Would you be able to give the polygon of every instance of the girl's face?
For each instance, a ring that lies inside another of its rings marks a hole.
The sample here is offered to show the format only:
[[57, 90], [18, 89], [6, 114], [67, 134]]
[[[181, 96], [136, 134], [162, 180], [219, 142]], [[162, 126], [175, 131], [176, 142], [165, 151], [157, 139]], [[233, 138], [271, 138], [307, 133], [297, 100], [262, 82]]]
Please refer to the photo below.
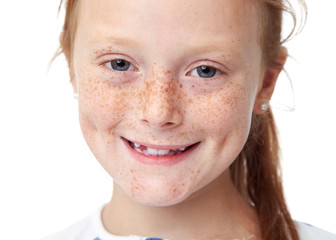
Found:
[[262, 53], [258, 41], [259, 33], [257, 12], [251, 1], [239, 0], [159, 0], [126, 1], [122, 0], [80, 0], [78, 24], [74, 46], [72, 83], [79, 96], [79, 110], [81, 127], [85, 138], [93, 153], [104, 168], [132, 199], [146, 205], [155, 206], [166, 206], [179, 203], [209, 184], [225, 172], [243, 148], [249, 132], [252, 113], [262, 81]]

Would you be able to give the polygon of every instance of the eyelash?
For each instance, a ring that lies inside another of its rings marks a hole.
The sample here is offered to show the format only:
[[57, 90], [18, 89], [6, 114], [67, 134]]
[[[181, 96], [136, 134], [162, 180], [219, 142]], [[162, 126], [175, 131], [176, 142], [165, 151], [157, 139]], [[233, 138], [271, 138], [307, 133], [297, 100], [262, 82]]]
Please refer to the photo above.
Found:
[[[187, 73], [187, 76], [192, 76], [206, 79], [213, 78], [223, 73], [222, 71], [215, 67], [214, 67], [207, 65], [202, 65], [192, 69], [192, 70]], [[124, 59], [120, 58], [121, 59], [115, 59], [104, 63], [105, 66], [111, 69], [116, 72], [125, 72], [129, 71], [136, 70], [136, 68], [133, 64], [128, 61]], [[205, 73], [201, 71], [206, 71], [206, 73], [204, 74], [210, 73], [210, 76], [199, 76]], [[124, 67], [126, 66], [126, 70], [122, 70], [123, 66]], [[119, 66], [120, 63], [122, 66]], [[116, 68], [120, 68], [119, 70]], [[195, 75], [197, 74], [198, 76]]]

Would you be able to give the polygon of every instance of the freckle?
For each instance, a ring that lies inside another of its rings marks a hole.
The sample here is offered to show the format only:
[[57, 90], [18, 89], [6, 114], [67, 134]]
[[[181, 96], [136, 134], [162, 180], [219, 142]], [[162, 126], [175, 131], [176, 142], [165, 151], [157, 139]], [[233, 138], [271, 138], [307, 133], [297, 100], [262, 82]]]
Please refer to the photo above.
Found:
[[107, 145], [110, 145], [110, 141], [109, 142], [108, 140]]
[[188, 102], [189, 103], [191, 104], [193, 101], [192, 99], [189, 99]]
[[193, 88], [196, 86], [192, 85], [192, 89]]
[[182, 84], [180, 84], [180, 88], [182, 88]]

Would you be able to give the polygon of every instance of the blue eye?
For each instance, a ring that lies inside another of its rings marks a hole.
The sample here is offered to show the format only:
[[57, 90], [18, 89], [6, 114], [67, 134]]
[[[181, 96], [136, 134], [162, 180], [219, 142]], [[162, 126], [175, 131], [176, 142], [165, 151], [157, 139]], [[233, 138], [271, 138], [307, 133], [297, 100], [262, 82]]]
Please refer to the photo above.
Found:
[[217, 75], [218, 75], [219, 71], [215, 68], [208, 66], [201, 66], [196, 68], [191, 71], [190, 75], [203, 78], [211, 78]]
[[121, 59], [118, 59], [110, 61], [104, 64], [106, 65], [106, 66], [116, 71], [123, 71], [134, 70], [134, 66], [129, 62], [125, 60]]

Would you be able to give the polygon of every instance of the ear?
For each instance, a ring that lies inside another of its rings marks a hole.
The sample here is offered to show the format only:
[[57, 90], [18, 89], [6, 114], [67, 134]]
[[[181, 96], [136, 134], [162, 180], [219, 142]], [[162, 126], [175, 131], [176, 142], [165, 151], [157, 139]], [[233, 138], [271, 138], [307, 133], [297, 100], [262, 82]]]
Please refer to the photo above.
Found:
[[67, 40], [65, 39], [65, 35], [63, 31], [60, 35], [59, 40], [62, 51], [65, 56], [68, 66], [70, 79], [71, 85], [72, 83], [74, 93], [77, 93], [77, 87], [72, 66], [72, 61], [70, 51], [70, 47]]
[[286, 61], [288, 55], [287, 50], [285, 47], [281, 47], [281, 49], [278, 56], [277, 62], [277, 66], [270, 67], [265, 71], [261, 85], [261, 86], [256, 97], [256, 98], [253, 111], [255, 114], [261, 114], [265, 112], [267, 108], [263, 108], [262, 105], [267, 106], [273, 94], [277, 80], [281, 71], [282, 71]]

